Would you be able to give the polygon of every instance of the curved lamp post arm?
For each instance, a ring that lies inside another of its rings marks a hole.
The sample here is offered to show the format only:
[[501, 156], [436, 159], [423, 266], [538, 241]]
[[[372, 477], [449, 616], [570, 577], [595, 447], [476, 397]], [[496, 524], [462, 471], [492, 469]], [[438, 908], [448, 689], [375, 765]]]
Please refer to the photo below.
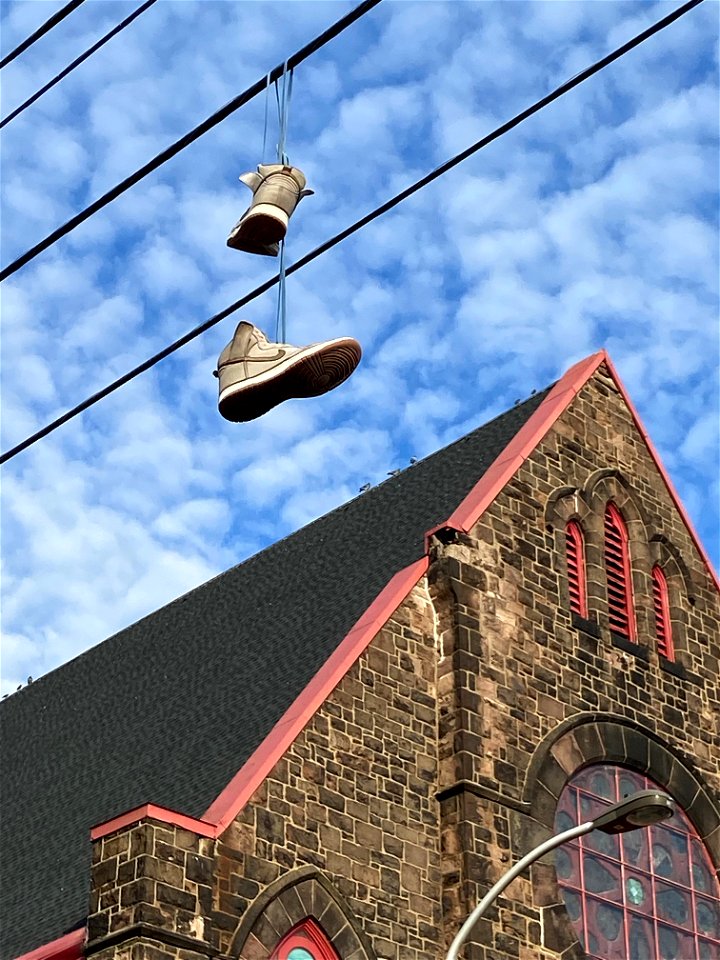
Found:
[[511, 882], [531, 864], [557, 847], [578, 837], [588, 833], [595, 828], [597, 822], [591, 820], [571, 828], [559, 834], [553, 836], [538, 846], [521, 859], [498, 880], [470, 914], [454, 939], [447, 954], [446, 960], [457, 960], [460, 952], [475, 925], [482, 917], [487, 910]]

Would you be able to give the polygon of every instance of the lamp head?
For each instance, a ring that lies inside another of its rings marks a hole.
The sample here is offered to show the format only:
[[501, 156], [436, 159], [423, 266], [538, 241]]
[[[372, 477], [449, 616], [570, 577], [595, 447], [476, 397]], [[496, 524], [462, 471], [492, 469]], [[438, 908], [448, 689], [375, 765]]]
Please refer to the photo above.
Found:
[[675, 804], [669, 796], [657, 790], [639, 791], [608, 807], [597, 817], [593, 819], [593, 829], [598, 829], [609, 834], [623, 833], [639, 828], [647, 827], [672, 817], [675, 811]]

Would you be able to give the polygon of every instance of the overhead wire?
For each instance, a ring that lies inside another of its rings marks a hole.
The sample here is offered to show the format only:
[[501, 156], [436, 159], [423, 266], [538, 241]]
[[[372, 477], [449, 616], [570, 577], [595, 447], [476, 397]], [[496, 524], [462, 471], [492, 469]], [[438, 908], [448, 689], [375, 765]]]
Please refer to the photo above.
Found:
[[[618, 59], [626, 54], [700, 4], [704, 0], [691, 0], [659, 20], [522, 111], [467, 148], [445, 162], [392, 198], [312, 250], [286, 269], [285, 275], [289, 276], [393, 208], [448, 171]], [[155, 365], [276, 285], [280, 279], [280, 274], [276, 274], [247, 294], [167, 346], [151, 357], [74, 407], [0, 456], [0, 464], [3, 464]]]
[[146, 0], [123, 20], [114, 27], [31, 96], [0, 121], [0, 130], [34, 103], [96, 52], [110, 40], [125, 29], [137, 18], [158, 0]]
[[279, 79], [285, 71], [293, 69], [316, 52], [380, 3], [382, 0], [364, 0], [360, 4], [272, 70], [213, 114], [88, 206], [0, 271], [0, 283], [93, 215], [113, 201], [149, 174], [165, 163], [266, 89], [267, 85]]
[[0, 60], [0, 69], [7, 65], [57, 25], [78, 7], [85, 0], [69, 0], [69, 2], [45, 21], [37, 30], [23, 41], [7, 55]]

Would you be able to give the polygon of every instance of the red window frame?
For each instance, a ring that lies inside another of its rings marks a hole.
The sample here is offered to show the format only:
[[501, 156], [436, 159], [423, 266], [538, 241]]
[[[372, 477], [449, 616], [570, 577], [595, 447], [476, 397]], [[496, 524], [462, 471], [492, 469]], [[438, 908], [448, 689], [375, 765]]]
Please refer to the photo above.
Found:
[[671, 661], [675, 660], [674, 648], [670, 615], [667, 581], [662, 568], [656, 565], [652, 568], [653, 598], [658, 653], [666, 659]]
[[581, 526], [576, 520], [570, 520], [566, 527], [566, 549], [568, 584], [570, 603], [570, 611], [586, 619], [588, 613], [586, 580], [584, 539]]
[[306, 918], [294, 927], [285, 935], [272, 954], [271, 960], [288, 960], [291, 951], [296, 948], [303, 948], [311, 954], [314, 960], [340, 960], [339, 956], [317, 922], [311, 918]]
[[636, 628], [633, 604], [631, 572], [627, 529], [622, 515], [614, 503], [608, 502], [605, 513], [605, 559], [609, 623], [611, 631], [624, 637], [633, 642], [637, 642]]

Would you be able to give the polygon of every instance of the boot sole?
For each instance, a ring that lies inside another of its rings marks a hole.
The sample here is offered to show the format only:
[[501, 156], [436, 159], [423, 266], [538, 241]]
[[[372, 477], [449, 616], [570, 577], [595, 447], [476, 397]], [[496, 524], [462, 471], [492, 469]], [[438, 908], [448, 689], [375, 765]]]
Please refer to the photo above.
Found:
[[257, 376], [226, 387], [220, 394], [218, 408], [221, 415], [230, 422], [248, 422], [259, 417], [287, 399], [316, 397], [330, 391], [349, 378], [359, 363], [362, 353], [360, 344], [352, 338], [339, 338], [324, 343], [308, 347], [288, 360]]
[[273, 204], [260, 203], [253, 207], [246, 217], [241, 222], [235, 237], [242, 243], [254, 246], [267, 246], [281, 241], [286, 236], [289, 220], [288, 216], [283, 211]]

